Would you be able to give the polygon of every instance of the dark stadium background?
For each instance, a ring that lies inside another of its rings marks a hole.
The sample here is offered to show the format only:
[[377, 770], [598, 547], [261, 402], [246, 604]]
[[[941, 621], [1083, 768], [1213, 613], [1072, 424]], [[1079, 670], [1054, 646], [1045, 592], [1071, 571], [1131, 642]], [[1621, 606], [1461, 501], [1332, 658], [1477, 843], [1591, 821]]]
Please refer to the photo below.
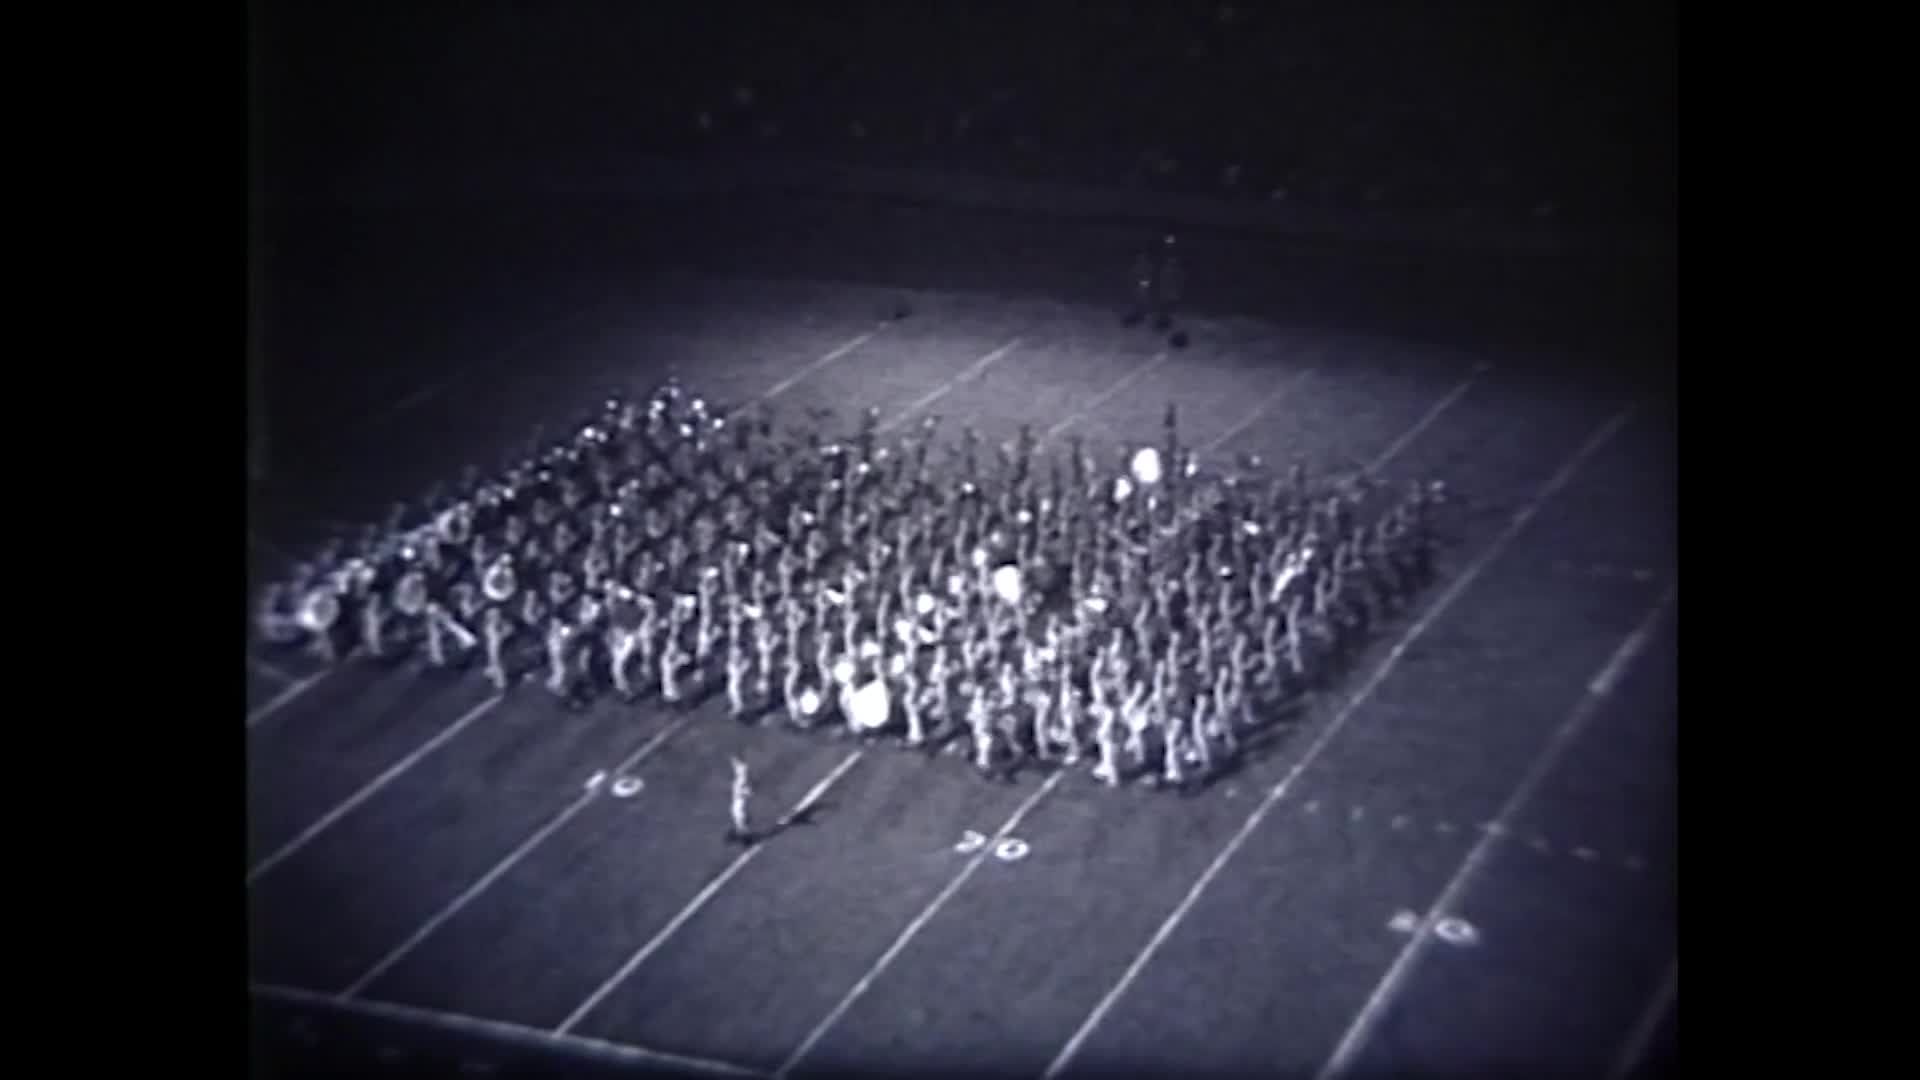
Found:
[[[1464, 570], [1604, 417], [1631, 404], [1635, 417], [1468, 588], [1281, 806], [1206, 902], [1245, 909], [1316, 879], [1352, 905], [1330, 924], [1289, 922], [1198, 944], [1181, 970], [1143, 977], [1107, 1028], [1102, 1069], [1241, 1071], [1234, 1054], [1207, 1060], [1209, 1039], [1241, 1039], [1262, 1064], [1323, 1057], [1400, 944], [1360, 899], [1421, 910], [1467, 850], [1469, 835], [1410, 847], [1381, 827], [1311, 825], [1295, 801], [1470, 827], [1500, 805], [1600, 664], [1674, 579], [1675, 59], [1671, 8], [1662, 5], [752, 3], [255, 3], [249, 7], [249, 582], [262, 580], [321, 537], [572, 415], [616, 386], [636, 392], [669, 372], [724, 399], [756, 396], [856, 334], [884, 326], [870, 344], [792, 384], [782, 410], [900, 408], [945, 387], [935, 411], [1003, 438], [1047, 402], [1087, 403], [1162, 349], [1165, 365], [1083, 419], [1097, 443], [1149, 436], [1169, 395], [1198, 441], [1238, 428], [1235, 446], [1351, 470], [1381, 452], [1463, 378], [1473, 387], [1399, 455], [1394, 468], [1447, 479], [1468, 515], [1449, 571]], [[1670, 613], [1534, 804], [1530, 824], [1555, 850], [1530, 862], [1518, 837], [1492, 858], [1502, 884], [1475, 919], [1490, 939], [1476, 951], [1427, 953], [1406, 992], [1430, 1008], [1393, 1011], [1364, 1065], [1397, 1075], [1453, 1071], [1479, 1032], [1532, 1023], [1532, 1046], [1619, 1044], [1673, 957], [1674, 630]], [[380, 955], [488, 866], [573, 795], [576, 762], [611, 766], [638, 737], [538, 747], [550, 708], [523, 695], [345, 818], [249, 893], [250, 985], [327, 966], [305, 952]], [[834, 964], [800, 973], [694, 922], [648, 970], [649, 991], [688, 1003], [592, 1036], [769, 1069], [930, 896], [860, 910], [817, 883], [859, 873], [865, 839], [890, 830], [886, 850], [993, 828], [1017, 796], [957, 785], [894, 820], [891, 789], [856, 788], [789, 848], [771, 845], [711, 909], [753, 926], [758, 903], [803, 917]], [[968, 1076], [1044, 1064], [1195, 875], [1193, 857], [1127, 867], [1149, 910], [1109, 938], [1075, 936], [1076, 910], [1112, 912], [1061, 850], [1099, 815], [1120, 815], [1158, 850], [1188, 834], [1202, 862], [1230, 833], [1277, 765], [1210, 810], [1169, 814], [1065, 789], [1033, 826], [1021, 902], [960, 893], [981, 919], [1013, 919], [1007, 947], [939, 979], [975, 936], [943, 914], [888, 973], [899, 995], [974, 996], [927, 1021], [924, 1047], [965, 1046], [937, 1064]], [[285, 839], [455, 719], [475, 691], [346, 672], [324, 678], [249, 733], [249, 834]], [[340, 1010], [320, 998], [254, 993], [249, 1033], [257, 1075], [592, 1075], [677, 1068], [503, 1032]], [[608, 878], [611, 819], [546, 859], [502, 952], [603, 974], [633, 947], [580, 919], [638, 883]], [[1118, 325], [1129, 258], [1165, 232], [1178, 233], [1192, 276], [1186, 349]], [[694, 889], [723, 865], [708, 779], [658, 778], [649, 787], [702, 793], [646, 850]], [[424, 1000], [494, 999], [517, 974], [473, 931], [400, 989]], [[880, 1056], [915, 1043], [867, 999], [810, 1064], [889, 1072]], [[769, 736], [768, 785], [790, 801], [847, 750]], [[1032, 973], [1018, 954], [1061, 939], [1090, 954], [1022, 997], [1024, 1019], [982, 1026], [978, 1018]], [[1237, 943], [1265, 959], [1272, 985], [1215, 987], [1203, 959]], [[249, 713], [311, 673], [249, 656]], [[1025, 349], [975, 383], [949, 384], [975, 357], [1016, 336]], [[1331, 949], [1369, 978], [1316, 988], [1311, 971]], [[1361, 684], [1413, 616], [1386, 631], [1331, 702]], [[538, 1027], [536, 994], [479, 1017]], [[385, 866], [429, 853], [437, 894]], [[649, 768], [707, 769], [694, 736]], [[1672, 1059], [1676, 1011], [1658, 1024], [1647, 1068]], [[1313, 1033], [1261, 1050], [1256, 1034], [1293, 1025]], [[544, 914], [540, 888], [585, 899]], [[719, 1014], [749, 1000], [762, 1024]]]

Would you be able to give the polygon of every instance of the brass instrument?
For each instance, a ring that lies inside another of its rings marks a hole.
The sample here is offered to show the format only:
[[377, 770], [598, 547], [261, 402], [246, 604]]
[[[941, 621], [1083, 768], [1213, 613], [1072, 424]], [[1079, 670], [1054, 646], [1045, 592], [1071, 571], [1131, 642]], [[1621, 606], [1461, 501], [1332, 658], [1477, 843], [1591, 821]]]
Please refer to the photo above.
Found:
[[424, 613], [429, 599], [425, 574], [418, 570], [412, 570], [405, 574], [396, 585], [394, 596], [394, 607], [401, 613], [409, 617], [418, 617]]
[[504, 603], [510, 599], [517, 590], [517, 580], [510, 556], [502, 555], [491, 564], [483, 577], [482, 586], [483, 591], [488, 600], [496, 604]]
[[301, 601], [296, 617], [301, 628], [315, 635], [325, 634], [334, 626], [341, 614], [339, 595], [333, 588], [321, 587], [309, 591]]

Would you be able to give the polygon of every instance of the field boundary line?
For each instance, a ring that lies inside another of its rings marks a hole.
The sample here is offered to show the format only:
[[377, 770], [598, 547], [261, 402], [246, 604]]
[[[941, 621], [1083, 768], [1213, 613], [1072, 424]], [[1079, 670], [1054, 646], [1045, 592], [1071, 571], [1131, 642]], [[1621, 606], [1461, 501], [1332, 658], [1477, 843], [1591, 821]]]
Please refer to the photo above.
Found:
[[620, 1063], [668, 1066], [714, 1076], [761, 1080], [765, 1073], [729, 1062], [659, 1051], [640, 1046], [574, 1035], [560, 1035], [509, 1022], [389, 1002], [361, 999], [342, 1001], [333, 995], [270, 983], [249, 983], [251, 996], [281, 1003], [467, 1035], [479, 1035], [522, 1046], [566, 1051]]

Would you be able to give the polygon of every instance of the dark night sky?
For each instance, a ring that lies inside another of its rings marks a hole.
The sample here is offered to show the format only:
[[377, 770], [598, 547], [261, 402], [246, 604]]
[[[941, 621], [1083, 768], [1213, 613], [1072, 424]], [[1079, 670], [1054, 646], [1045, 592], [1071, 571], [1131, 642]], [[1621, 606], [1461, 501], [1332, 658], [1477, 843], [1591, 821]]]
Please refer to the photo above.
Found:
[[[860, 111], [881, 136], [910, 142], [929, 119], [973, 107], [1010, 131], [1029, 133], [1068, 154], [1115, 158], [1153, 143], [1224, 161], [1266, 156], [1278, 164], [1391, 175], [1432, 163], [1479, 173], [1518, 171], [1671, 190], [1675, 48], [1671, 10], [1652, 4], [1417, 3], [1247, 3], [1226, 23], [1219, 3], [1006, 5], [951, 2], [620, 4], [448, 3], [294, 5], [260, 2], [254, 15], [257, 157], [273, 175], [304, 174], [356, 164], [482, 158], [586, 160], [613, 150], [669, 148], [684, 138], [701, 104], [722, 106], [735, 84], [755, 87], [755, 118], [780, 114], [791, 146], [844, 128], [844, 116]], [[1004, 87], [1017, 95], [997, 110], [978, 108]]]

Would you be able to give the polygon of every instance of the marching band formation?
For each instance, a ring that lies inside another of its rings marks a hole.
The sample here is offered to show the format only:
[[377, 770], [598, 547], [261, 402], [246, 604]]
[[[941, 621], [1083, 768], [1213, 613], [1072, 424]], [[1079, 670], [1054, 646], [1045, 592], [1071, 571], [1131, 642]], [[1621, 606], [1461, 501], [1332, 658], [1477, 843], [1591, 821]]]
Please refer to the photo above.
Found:
[[833, 440], [820, 423], [778, 430], [766, 414], [723, 416], [673, 382], [640, 403], [614, 399], [570, 438], [484, 482], [473, 469], [457, 491], [397, 509], [386, 524], [331, 548], [264, 593], [256, 619], [266, 640], [336, 661], [350, 654], [390, 661], [417, 654], [434, 666], [471, 666], [501, 691], [529, 680], [575, 708], [604, 693], [686, 706], [722, 694], [733, 716], [965, 754], [982, 773], [1003, 776], [1023, 767], [1086, 767], [1102, 783], [1202, 784], [1240, 754], [1275, 705], [1326, 680], [1350, 648], [1432, 576], [1439, 484], [1387, 492], [1362, 481], [1315, 486], [1299, 465], [1278, 476], [1250, 457], [1220, 474], [1202, 470], [1167, 411], [1164, 440], [1102, 470], [1077, 438], [1068, 454], [1043, 453], [1030, 432], [984, 455], [973, 431], [939, 445], [937, 417], [886, 441], [870, 408], [852, 439]]

